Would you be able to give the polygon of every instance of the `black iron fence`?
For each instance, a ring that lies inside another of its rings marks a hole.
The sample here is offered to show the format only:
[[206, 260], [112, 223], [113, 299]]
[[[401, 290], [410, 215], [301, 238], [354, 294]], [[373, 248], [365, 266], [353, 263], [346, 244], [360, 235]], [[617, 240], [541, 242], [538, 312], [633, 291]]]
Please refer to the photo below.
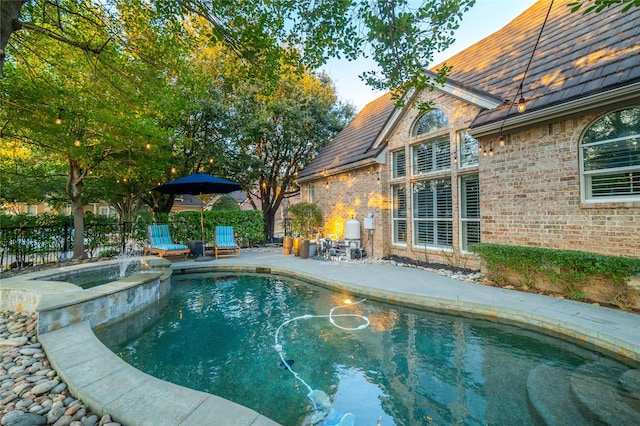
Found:
[[[72, 257], [73, 249], [74, 229], [68, 222], [62, 225], [5, 227], [0, 228], [0, 272], [15, 269], [20, 269], [37, 264], [61, 262]], [[127, 252], [137, 250], [136, 242], [140, 239], [131, 222], [120, 222], [118, 223], [105, 223], [85, 224], [84, 235], [84, 247], [86, 255], [91, 258], [112, 256]]]

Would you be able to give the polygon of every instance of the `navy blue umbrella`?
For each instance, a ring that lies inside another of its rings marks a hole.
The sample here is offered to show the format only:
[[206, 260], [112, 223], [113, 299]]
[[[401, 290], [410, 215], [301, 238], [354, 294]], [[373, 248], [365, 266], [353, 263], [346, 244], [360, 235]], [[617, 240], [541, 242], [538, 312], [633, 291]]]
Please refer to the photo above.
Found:
[[170, 181], [153, 189], [156, 191], [167, 194], [188, 194], [192, 195], [211, 194], [224, 194], [243, 189], [239, 184], [225, 179], [220, 178], [201, 172], [196, 173]]
[[[224, 194], [243, 189], [239, 184], [225, 179], [220, 178], [201, 172], [197, 172], [190, 175], [167, 182], [153, 189], [154, 190], [166, 194], [187, 194], [191, 195], [214, 194]], [[203, 209], [204, 209], [201, 198], [201, 220], [202, 242], [202, 256], [195, 260], [211, 260], [205, 256], [205, 248]]]

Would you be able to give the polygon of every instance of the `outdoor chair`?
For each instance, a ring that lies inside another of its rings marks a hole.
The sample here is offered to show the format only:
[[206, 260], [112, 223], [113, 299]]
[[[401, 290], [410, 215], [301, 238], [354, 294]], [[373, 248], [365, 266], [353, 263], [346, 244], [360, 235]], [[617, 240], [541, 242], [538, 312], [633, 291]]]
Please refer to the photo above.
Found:
[[240, 246], [235, 241], [233, 226], [216, 226], [215, 231], [214, 253], [214, 257], [217, 258], [220, 256], [240, 256]]
[[144, 248], [144, 254], [150, 253], [157, 254], [161, 257], [176, 255], [183, 255], [185, 260], [190, 252], [190, 250], [186, 245], [173, 243], [170, 234], [168, 225], [164, 224], [153, 224], [148, 226], [148, 233], [150, 245]]

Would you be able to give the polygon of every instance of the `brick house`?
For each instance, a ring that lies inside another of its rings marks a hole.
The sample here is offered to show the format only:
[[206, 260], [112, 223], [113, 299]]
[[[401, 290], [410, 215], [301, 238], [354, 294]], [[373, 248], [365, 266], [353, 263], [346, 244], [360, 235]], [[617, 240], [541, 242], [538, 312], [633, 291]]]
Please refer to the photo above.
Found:
[[[640, 257], [640, 44], [640, 7], [621, 14], [619, 6], [594, 14], [571, 13], [565, 0], [540, 0], [506, 26], [446, 61], [452, 68], [446, 85], [421, 93], [406, 94], [407, 103], [404, 109], [395, 109], [388, 94], [372, 102], [298, 175], [303, 200], [317, 203], [325, 215], [324, 233], [344, 234], [344, 222], [353, 217], [363, 223], [364, 217], [373, 212], [376, 228], [370, 233], [363, 229], [362, 245], [373, 248], [375, 256], [392, 255], [470, 266], [476, 261], [466, 250], [471, 243], [481, 242], [585, 251], [602, 254]], [[422, 114], [414, 106], [417, 101], [430, 101], [434, 108]], [[518, 103], [522, 97], [526, 110], [519, 112]]]

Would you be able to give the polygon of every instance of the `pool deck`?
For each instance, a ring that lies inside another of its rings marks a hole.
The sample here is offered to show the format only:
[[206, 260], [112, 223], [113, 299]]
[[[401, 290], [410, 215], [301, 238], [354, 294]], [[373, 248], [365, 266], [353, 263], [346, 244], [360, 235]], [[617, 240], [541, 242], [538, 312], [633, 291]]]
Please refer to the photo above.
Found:
[[[287, 256], [279, 253], [243, 251], [240, 257], [232, 257], [202, 262], [173, 260], [172, 269], [176, 274], [193, 272], [226, 271], [269, 273], [296, 278], [344, 292], [351, 297], [358, 296], [456, 314], [467, 314], [526, 327], [534, 327], [581, 342], [588, 346], [635, 361], [640, 361], [640, 315], [574, 301], [465, 282], [413, 268], [371, 263], [330, 262]], [[217, 424], [267, 426], [275, 423], [253, 411], [221, 398], [160, 381], [131, 367], [108, 350], [94, 335], [86, 321], [39, 336], [49, 359], [72, 391], [97, 413], [107, 412], [126, 426], [167, 424], [184, 425]]]

